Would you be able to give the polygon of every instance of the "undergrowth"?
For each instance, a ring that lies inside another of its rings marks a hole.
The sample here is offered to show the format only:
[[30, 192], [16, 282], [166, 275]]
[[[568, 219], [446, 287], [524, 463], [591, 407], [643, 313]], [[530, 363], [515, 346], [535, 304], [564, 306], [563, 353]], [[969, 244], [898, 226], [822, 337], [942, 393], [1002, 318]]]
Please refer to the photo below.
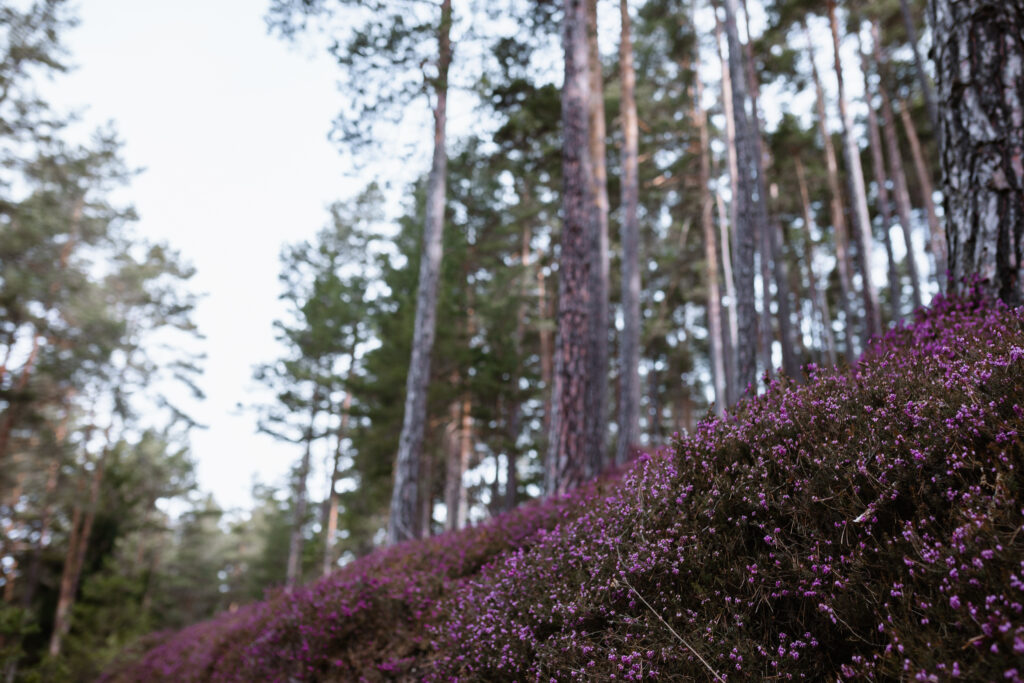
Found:
[[566, 497], [531, 505], [472, 529], [377, 552], [300, 591], [246, 607], [176, 633], [150, 637], [147, 652], [109, 672], [110, 681], [381, 680], [700, 680], [795, 679], [1024, 680], [1024, 476], [1024, 309], [1012, 310], [974, 295], [957, 299], [940, 298], [911, 325], [895, 329], [873, 343], [852, 373], [807, 368], [807, 384], [776, 380], [764, 395], [744, 401], [736, 414], [709, 420], [662, 452], [641, 456], [621, 479], [591, 485]]

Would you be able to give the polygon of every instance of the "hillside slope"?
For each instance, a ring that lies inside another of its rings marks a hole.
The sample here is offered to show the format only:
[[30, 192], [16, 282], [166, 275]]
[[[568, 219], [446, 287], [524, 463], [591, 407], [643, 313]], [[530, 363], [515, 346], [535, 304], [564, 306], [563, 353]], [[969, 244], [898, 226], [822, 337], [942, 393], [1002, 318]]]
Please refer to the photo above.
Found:
[[638, 680], [644, 678], [695, 680], [886, 678], [926, 680], [1024, 680], [1024, 476], [1024, 309], [1011, 310], [976, 298], [939, 301], [912, 325], [889, 333], [873, 345], [852, 374], [811, 370], [806, 386], [775, 382], [766, 395], [746, 402], [735, 416], [709, 421], [662, 453], [642, 456], [620, 480], [592, 485], [565, 498], [523, 508], [480, 527], [375, 553], [308, 587], [148, 642], [148, 651], [108, 674], [111, 681], [388, 680]]

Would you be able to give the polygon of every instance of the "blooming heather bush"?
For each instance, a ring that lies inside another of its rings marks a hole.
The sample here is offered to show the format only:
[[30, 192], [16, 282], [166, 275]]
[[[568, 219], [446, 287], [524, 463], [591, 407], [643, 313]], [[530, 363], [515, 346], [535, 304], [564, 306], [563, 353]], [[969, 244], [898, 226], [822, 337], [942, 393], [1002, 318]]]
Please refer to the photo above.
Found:
[[765, 396], [747, 401], [736, 415], [706, 421], [666, 452], [642, 457], [620, 483], [500, 518], [490, 525], [375, 554], [300, 592], [182, 631], [118, 674], [117, 680], [468, 680], [809, 679], [1024, 680], [1024, 477], [1024, 312], [974, 298], [939, 301], [911, 326], [892, 331], [874, 344], [851, 375], [810, 369], [806, 386], [776, 381]]
[[538, 537], [538, 531], [550, 527], [593, 505], [606, 481], [559, 498], [525, 506], [491, 520], [489, 524], [419, 542], [405, 543], [364, 557], [316, 583], [289, 594], [280, 593], [261, 603], [230, 612], [175, 633], [148, 637], [157, 644], [138, 659], [118, 663], [103, 680], [112, 681], [200, 681], [385, 680], [396, 678], [417, 679], [424, 676], [430, 650], [423, 624], [437, 619], [437, 599], [499, 554], [513, 548], [528, 548]]

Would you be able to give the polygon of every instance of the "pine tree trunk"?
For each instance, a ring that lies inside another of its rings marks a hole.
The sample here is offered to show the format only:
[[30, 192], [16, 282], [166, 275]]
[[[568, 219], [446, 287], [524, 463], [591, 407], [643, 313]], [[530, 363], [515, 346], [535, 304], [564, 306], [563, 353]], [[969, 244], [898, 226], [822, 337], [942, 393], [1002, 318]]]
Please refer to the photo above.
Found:
[[[339, 505], [338, 495], [336, 489], [340, 476], [341, 459], [343, 454], [342, 443], [348, 432], [351, 407], [351, 393], [347, 389], [342, 404], [338, 430], [336, 436], [335, 450], [330, 478], [330, 485], [327, 498], [322, 511], [322, 527], [325, 531], [325, 539], [324, 554], [322, 564], [322, 574], [327, 575], [333, 568], [336, 561], [335, 552], [337, 541], [337, 521]], [[350, 358], [350, 364], [347, 374], [350, 380], [355, 362], [354, 345]]]
[[55, 657], [60, 655], [64, 638], [70, 630], [72, 614], [88, 549], [88, 545], [100, 500], [101, 488], [110, 447], [110, 427], [106, 431], [106, 444], [95, 464], [91, 480], [89, 498], [84, 510], [77, 504], [74, 509], [72, 519], [72, 528], [62, 573], [57, 605], [48, 649], [50, 656]]
[[738, 193], [736, 197], [736, 223], [734, 227], [736, 255], [734, 268], [737, 288], [737, 318], [738, 322], [737, 373], [738, 389], [743, 390], [754, 385], [756, 378], [757, 314], [755, 306], [754, 275], [754, 259], [757, 236], [767, 231], [760, 152], [756, 137], [756, 130], [747, 113], [748, 98], [742, 51], [736, 23], [737, 8], [735, 0], [725, 0], [726, 16], [725, 26], [729, 49], [729, 68], [733, 89], [732, 106], [735, 123], [738, 170]]
[[909, 0], [900, 0], [901, 12], [909, 44], [913, 52], [915, 68], [922, 91], [931, 124], [937, 135], [940, 129], [937, 104], [934, 89], [924, 67], [924, 61], [921, 54], [915, 22], [911, 12]]
[[807, 187], [806, 176], [801, 159], [798, 155], [795, 159], [799, 190], [802, 204], [803, 226], [804, 259], [807, 266], [810, 298], [814, 309], [819, 317], [821, 325], [822, 346], [830, 366], [834, 366], [837, 362], [835, 341], [831, 325], [831, 317], [824, 291], [824, 287], [818, 287], [819, 278], [814, 267], [814, 256], [811, 229], [812, 217], [809, 192]]
[[858, 355], [854, 340], [854, 331], [856, 323], [851, 305], [853, 293], [852, 272], [852, 263], [849, 253], [849, 236], [843, 204], [843, 198], [836, 154], [832, 138], [828, 130], [825, 94], [816, 64], [812, 41], [806, 24], [803, 28], [808, 44], [808, 50], [816, 96], [816, 108], [819, 130], [823, 140], [830, 197], [830, 215], [833, 228], [840, 285], [840, 310], [844, 319], [844, 355], [848, 363], [852, 364]]
[[[880, 81], [878, 90], [881, 97], [883, 121], [883, 129], [888, 155], [889, 173], [893, 183], [896, 204], [907, 252], [907, 264], [912, 286], [914, 307], [919, 309], [922, 305], [921, 287], [916, 255], [912, 240], [912, 210], [906, 178], [896, 130], [894, 114], [889, 95], [884, 83]], [[881, 66], [881, 54], [876, 40], [875, 47], [875, 59]]]
[[930, 169], [925, 159], [921, 144], [907, 106], [903, 104], [900, 108], [900, 115], [909, 142], [916, 171], [921, 187], [922, 201], [924, 206], [929, 227], [930, 243], [931, 250], [936, 266], [936, 277], [941, 291], [945, 292], [947, 285], [947, 271], [948, 251], [945, 234], [938, 218], [933, 196], [934, 192]]
[[597, 37], [597, 0], [587, 0], [587, 31], [589, 87], [588, 107], [590, 160], [592, 165], [590, 196], [593, 202], [593, 222], [596, 227], [592, 242], [590, 335], [591, 341], [587, 389], [587, 432], [588, 476], [595, 476], [606, 466], [607, 392], [609, 356], [608, 347], [609, 321], [609, 201], [607, 189], [606, 139], [607, 135], [603, 83], [603, 71]]
[[840, 49], [840, 36], [835, 0], [827, 0], [832, 36], [835, 72], [838, 84], [838, 100], [844, 140], [844, 161], [846, 166], [853, 220], [853, 232], [857, 240], [865, 314], [865, 339], [881, 334], [882, 328], [877, 292], [873, 282], [871, 264], [873, 241], [863, 170], [861, 164], [860, 150], [853, 127], [853, 120], [847, 101]]
[[[444, 527], [446, 531], [453, 531], [460, 528], [461, 505], [463, 485], [463, 478], [465, 470], [462, 462], [461, 441], [461, 414], [462, 400], [454, 400], [449, 407], [449, 419], [444, 428], [445, 476], [445, 499], [446, 515]], [[452, 383], [457, 386], [461, 379], [456, 375]]]
[[591, 366], [590, 356], [593, 346], [590, 322], [592, 274], [593, 232], [598, 229], [593, 220], [592, 201], [590, 197], [592, 163], [589, 158], [589, 86], [586, 0], [564, 0], [563, 39], [565, 70], [562, 99], [563, 220], [559, 268], [558, 327], [555, 356], [554, 388], [546, 486], [549, 495], [563, 493], [577, 486], [585, 479], [588, 461], [587, 380]]
[[313, 388], [308, 427], [304, 438], [305, 446], [299, 468], [296, 474], [293, 494], [294, 516], [290, 537], [286, 577], [286, 589], [291, 592], [302, 582], [302, 561], [303, 531], [308, 505], [307, 481], [311, 467], [311, 452], [314, 435], [316, 418], [319, 412], [319, 386]]
[[640, 398], [639, 356], [640, 352], [640, 304], [641, 282], [639, 255], [639, 228], [638, 217], [639, 191], [638, 164], [638, 121], [635, 98], [635, 76], [628, 0], [620, 0], [621, 27], [620, 44], [620, 62], [622, 89], [621, 98], [621, 113], [623, 136], [622, 159], [622, 222], [621, 226], [622, 260], [622, 290], [623, 329], [620, 346], [620, 396], [619, 427], [616, 462], [622, 464], [627, 460], [631, 449], [639, 440]]
[[721, 190], [715, 192], [715, 197], [719, 226], [719, 240], [721, 247], [723, 276], [727, 295], [729, 302], [723, 335], [725, 341], [724, 356], [726, 375], [726, 404], [730, 407], [734, 405], [738, 399], [736, 388], [736, 351], [737, 333], [736, 292], [732, 269], [729, 223]]
[[877, 190], [877, 207], [882, 225], [883, 243], [886, 249], [891, 312], [893, 320], [897, 322], [902, 321], [901, 288], [890, 233], [893, 215], [886, 171], [885, 156], [882, 149], [881, 130], [873, 102], [870, 80], [869, 59], [858, 33], [858, 40], [868, 114], [869, 147]]
[[699, 178], [702, 226], [705, 252], [705, 275], [707, 279], [708, 294], [707, 309], [707, 327], [710, 339], [712, 374], [715, 391], [715, 413], [720, 416], [724, 414], [727, 401], [725, 386], [726, 378], [722, 334], [721, 296], [719, 285], [718, 251], [714, 228], [713, 207], [710, 186], [711, 165], [710, 160], [710, 143], [706, 113], [702, 105], [704, 90], [698, 66], [694, 71], [694, 95], [693, 116], [695, 125], [698, 129], [700, 142], [700, 167]]
[[1019, 0], [930, 0], [939, 99], [943, 104], [940, 119], [944, 198], [949, 254], [949, 273], [955, 290], [971, 286], [965, 279], [976, 274], [985, 280], [983, 288], [1013, 306], [1024, 303], [1024, 154], [1024, 11]]
[[447, 156], [446, 151], [446, 117], [449, 69], [452, 57], [450, 34], [452, 19], [451, 0], [442, 0], [438, 39], [438, 74], [433, 86], [436, 97], [434, 113], [434, 147], [432, 164], [427, 183], [427, 199], [412, 349], [407, 385], [404, 415], [396, 462], [387, 536], [390, 545], [415, 537], [418, 503], [417, 484], [425, 430], [427, 389], [430, 375], [430, 363], [435, 334], [437, 298], [442, 256], [442, 237], [446, 197]]

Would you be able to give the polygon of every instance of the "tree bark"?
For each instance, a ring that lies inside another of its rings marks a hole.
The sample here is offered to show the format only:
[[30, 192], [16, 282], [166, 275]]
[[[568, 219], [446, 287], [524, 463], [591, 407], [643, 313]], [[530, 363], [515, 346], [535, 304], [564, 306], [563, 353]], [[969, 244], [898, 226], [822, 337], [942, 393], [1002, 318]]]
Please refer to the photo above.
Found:
[[624, 323], [620, 346], [620, 396], [619, 427], [616, 462], [622, 464], [627, 460], [631, 449], [638, 441], [640, 412], [640, 384], [639, 369], [641, 316], [640, 311], [641, 280], [639, 258], [639, 228], [638, 217], [639, 191], [638, 164], [638, 119], [635, 98], [635, 75], [628, 0], [620, 0], [621, 28], [620, 42], [621, 98], [621, 114], [623, 135], [621, 209], [622, 277], [621, 292]]
[[598, 228], [594, 223], [590, 190], [592, 186], [588, 120], [589, 88], [586, 0], [564, 0], [563, 39], [565, 70], [562, 99], [563, 220], [559, 269], [559, 302], [551, 428], [546, 478], [548, 495], [563, 493], [577, 486], [585, 479], [588, 461], [587, 380], [591, 366], [592, 337], [590, 324], [592, 275], [593, 233]]
[[428, 178], [426, 210], [411, 358], [408, 376], [403, 424], [396, 458], [394, 486], [391, 500], [387, 536], [390, 545], [415, 537], [418, 503], [417, 484], [425, 430], [427, 389], [430, 375], [430, 363], [435, 335], [437, 296], [442, 256], [442, 237], [446, 197], [447, 156], [446, 151], [446, 118], [449, 69], [452, 57], [450, 34], [452, 19], [451, 0], [442, 0], [438, 39], [438, 74], [433, 86], [436, 97], [434, 113], [434, 147], [432, 165]]
[[820, 135], [822, 135], [830, 197], [830, 215], [833, 229], [840, 285], [839, 307], [844, 319], [844, 355], [849, 365], [855, 361], [857, 354], [854, 338], [855, 323], [851, 302], [853, 294], [852, 271], [852, 263], [849, 253], [849, 238], [843, 203], [843, 197], [839, 175], [837, 157], [832, 138], [828, 130], [825, 94], [816, 64], [813, 46], [807, 26], [802, 26], [808, 42], [808, 52], [816, 95], [816, 110]]
[[948, 270], [955, 290], [961, 291], [972, 286], [967, 278], [976, 275], [983, 279], [982, 288], [1013, 306], [1024, 303], [1024, 146], [1024, 11], [1019, 0], [930, 0], [938, 80], [938, 99], [945, 105], [940, 112], [940, 137], [949, 255]]
[[760, 153], [756, 138], [756, 133], [747, 111], [748, 98], [742, 51], [736, 23], [737, 7], [736, 0], [725, 0], [726, 18], [725, 26], [729, 49], [729, 68], [733, 89], [732, 106], [735, 125], [738, 171], [738, 192], [735, 198], [736, 204], [735, 245], [736, 249], [735, 272], [737, 288], [737, 318], [738, 322], [737, 373], [738, 388], [744, 390], [754, 385], [756, 378], [757, 315], [755, 306], [754, 275], [754, 255], [757, 236], [767, 229], [765, 202]]
[[718, 250], [715, 237], [712, 200], [710, 188], [710, 144], [706, 114], [702, 105], [704, 90], [699, 68], [694, 70], [694, 94], [693, 119], [699, 133], [700, 155], [700, 167], [699, 176], [701, 211], [705, 256], [705, 272], [708, 290], [707, 311], [707, 326], [710, 338], [712, 375], [715, 391], [715, 414], [722, 416], [727, 402], [725, 385], [726, 379], [722, 334], [721, 296], [719, 285]]
[[814, 266], [814, 254], [811, 230], [812, 217], [809, 192], [807, 187], [806, 176], [801, 159], [797, 156], [795, 161], [803, 214], [803, 229], [804, 257], [807, 267], [809, 287], [809, 292], [813, 308], [819, 317], [821, 325], [822, 347], [830, 366], [834, 366], [837, 362], [835, 341], [831, 326], [831, 317], [826, 299], [824, 295], [824, 287], [818, 287], [819, 278]]
[[936, 277], [941, 291], [945, 293], [948, 282], [947, 269], [948, 251], [945, 234], [938, 218], [933, 196], [934, 190], [931, 175], [931, 171], [926, 162], [919, 138], [908, 108], [904, 102], [900, 108], [900, 116], [908, 139], [915, 168], [921, 187], [922, 199], [929, 227], [930, 245], [936, 268]]
[[877, 207], [882, 225], [883, 243], [886, 250], [888, 270], [888, 284], [890, 296], [890, 307], [893, 320], [897, 322], [902, 321], [901, 292], [899, 276], [892, 245], [890, 232], [892, 224], [892, 205], [888, 187], [885, 158], [882, 147], [880, 126], [873, 102], [873, 95], [870, 80], [869, 58], [858, 33], [858, 41], [868, 114], [869, 147], [877, 190]]
[[832, 36], [835, 70], [838, 86], [838, 99], [844, 139], [844, 161], [847, 168], [847, 178], [852, 206], [853, 230], [858, 242], [859, 263], [862, 280], [862, 290], [865, 312], [865, 342], [868, 337], [880, 335], [882, 328], [877, 292], [873, 283], [871, 264], [873, 240], [860, 152], [853, 128], [853, 119], [848, 107], [840, 48], [840, 35], [835, 0], [828, 0], [827, 4]]
[[607, 463], [606, 433], [607, 427], [607, 395], [609, 356], [608, 346], [609, 324], [609, 288], [610, 270], [609, 247], [609, 201], [607, 187], [606, 139], [607, 133], [603, 84], [603, 70], [598, 42], [597, 25], [597, 0], [587, 0], [587, 30], [589, 87], [588, 108], [590, 160], [592, 166], [590, 194], [593, 204], [595, 231], [592, 238], [591, 295], [591, 350], [588, 355], [589, 363], [587, 392], [588, 476], [594, 476], [603, 470]]

